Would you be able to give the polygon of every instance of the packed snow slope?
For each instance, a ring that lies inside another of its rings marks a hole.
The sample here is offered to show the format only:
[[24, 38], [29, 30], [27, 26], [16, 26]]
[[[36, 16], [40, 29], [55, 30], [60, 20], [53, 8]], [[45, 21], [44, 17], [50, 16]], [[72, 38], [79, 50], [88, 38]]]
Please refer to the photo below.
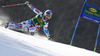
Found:
[[[28, 1], [32, 4], [38, 9], [44, 13], [46, 11], [44, 10], [50, 9], [53, 13], [53, 15], [51, 19], [49, 21], [48, 19], [49, 23], [49, 27], [48, 28], [50, 32], [50, 34], [54, 41], [61, 42], [61, 43], [70, 44], [70, 43], [73, 33], [75, 27], [81, 11], [84, 4], [84, 1], [86, 0], [0, 0], [0, 6], [9, 5], [17, 4], [21, 3], [25, 3], [23, 2]], [[95, 44], [98, 28], [99, 25], [91, 21], [81, 18], [77, 29], [73, 43], [73, 45], [79, 47], [84, 48], [89, 50], [93, 50]], [[8, 17], [6, 18], [2, 17], [5, 19], [9, 18], [8, 22], [12, 22], [17, 23], [33, 18], [36, 15], [32, 10], [31, 11], [27, 5], [22, 5], [20, 6], [16, 6], [4, 8], [0, 7], [0, 9], [2, 9], [1, 13], [0, 11], [0, 16], [2, 16], [1, 14], [5, 15]], [[92, 5], [96, 7], [100, 7], [100, 0], [87, 0], [87, 3]], [[100, 36], [99, 36], [97, 50], [95, 51], [100, 53]], [[39, 31], [40, 34], [44, 34], [43, 30], [41, 27]]]
[[14, 31], [13, 30], [5, 29], [4, 27], [0, 27], [0, 56], [100, 56], [100, 54], [96, 53], [92, 51], [90, 51], [83, 49], [79, 48], [64, 44], [55, 42], [48, 40], [43, 36], [40, 36], [36, 34], [33, 36], [28, 35]]

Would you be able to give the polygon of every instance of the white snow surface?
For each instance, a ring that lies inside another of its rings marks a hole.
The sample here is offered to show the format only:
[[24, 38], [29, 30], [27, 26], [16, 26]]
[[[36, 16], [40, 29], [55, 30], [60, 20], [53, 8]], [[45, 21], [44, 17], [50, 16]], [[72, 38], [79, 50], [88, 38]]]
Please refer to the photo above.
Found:
[[0, 56], [100, 56], [100, 54], [95, 52], [80, 48], [72, 46], [66, 44], [58, 43], [53, 41], [47, 40], [44, 36], [40, 36], [36, 34], [33, 36], [17, 32], [9, 29], [5, 29], [4, 27], [0, 27]]

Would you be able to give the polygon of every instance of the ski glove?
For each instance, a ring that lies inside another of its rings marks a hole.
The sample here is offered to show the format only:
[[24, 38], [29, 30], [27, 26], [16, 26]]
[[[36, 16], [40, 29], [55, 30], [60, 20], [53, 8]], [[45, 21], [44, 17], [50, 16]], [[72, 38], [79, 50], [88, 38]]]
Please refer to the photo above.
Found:
[[50, 36], [51, 35], [47, 35], [48, 39]]
[[29, 4], [29, 1], [26, 1], [25, 4]]
[[52, 39], [49, 34], [48, 36], [47, 34], [48, 40], [51, 40]]

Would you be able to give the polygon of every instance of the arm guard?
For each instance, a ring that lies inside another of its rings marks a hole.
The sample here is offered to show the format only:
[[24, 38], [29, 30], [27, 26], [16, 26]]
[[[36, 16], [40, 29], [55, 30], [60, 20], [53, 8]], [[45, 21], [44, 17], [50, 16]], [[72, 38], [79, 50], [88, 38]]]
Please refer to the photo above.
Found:
[[38, 15], [43, 14], [41, 11], [36, 8], [31, 4], [27, 4], [29, 8], [33, 11]]
[[43, 26], [44, 32], [46, 35], [46, 36], [50, 36], [48, 29], [48, 23], [45, 23], [47, 24]]

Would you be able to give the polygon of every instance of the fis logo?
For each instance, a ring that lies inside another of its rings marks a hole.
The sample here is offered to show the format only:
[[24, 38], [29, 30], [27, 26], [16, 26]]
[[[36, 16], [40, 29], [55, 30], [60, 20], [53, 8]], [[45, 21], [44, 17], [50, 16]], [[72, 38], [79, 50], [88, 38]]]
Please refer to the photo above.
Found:
[[90, 11], [96, 13], [97, 11], [97, 10], [93, 8], [89, 8]]

